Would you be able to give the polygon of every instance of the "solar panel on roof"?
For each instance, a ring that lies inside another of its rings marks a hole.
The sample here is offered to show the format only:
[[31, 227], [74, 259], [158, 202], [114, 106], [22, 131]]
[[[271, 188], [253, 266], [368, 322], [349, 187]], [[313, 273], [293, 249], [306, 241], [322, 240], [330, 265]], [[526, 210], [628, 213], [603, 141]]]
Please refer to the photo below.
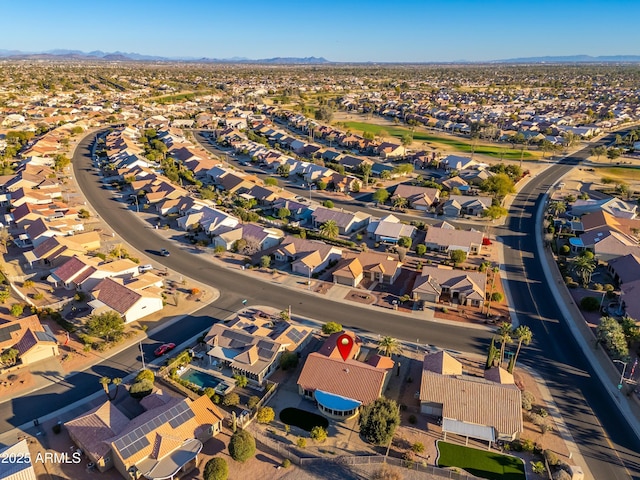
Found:
[[19, 331], [20, 329], [20, 325], [18, 324], [15, 324], [0, 328], [0, 342], [11, 340], [11, 333], [15, 331]]

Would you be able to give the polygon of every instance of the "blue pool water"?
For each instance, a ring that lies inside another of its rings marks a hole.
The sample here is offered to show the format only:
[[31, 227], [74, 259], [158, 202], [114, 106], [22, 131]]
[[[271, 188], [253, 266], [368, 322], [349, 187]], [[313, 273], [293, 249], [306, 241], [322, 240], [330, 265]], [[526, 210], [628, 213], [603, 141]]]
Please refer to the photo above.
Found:
[[221, 382], [221, 381], [210, 375], [206, 373], [196, 370], [189, 368], [181, 376], [181, 378], [199, 386], [204, 389], [210, 387], [215, 389]]

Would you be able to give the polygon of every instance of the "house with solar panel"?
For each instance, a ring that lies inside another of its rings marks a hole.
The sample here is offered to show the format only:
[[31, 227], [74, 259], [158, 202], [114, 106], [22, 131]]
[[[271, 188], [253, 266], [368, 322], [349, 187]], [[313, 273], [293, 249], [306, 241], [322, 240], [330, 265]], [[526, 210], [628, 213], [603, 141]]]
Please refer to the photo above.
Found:
[[299, 351], [307, 344], [311, 337], [311, 330], [272, 318], [268, 315], [261, 317], [257, 314], [240, 315], [227, 325], [215, 324], [205, 337], [205, 342], [209, 349], [207, 353], [210, 368], [228, 370], [228, 377], [237, 375], [244, 376], [252, 383], [260, 385], [277, 369], [280, 356], [285, 351]]
[[71, 439], [87, 456], [99, 471], [103, 472], [115, 467], [124, 478], [144, 478], [148, 480], [163, 480], [176, 478], [190, 471], [198, 465], [198, 456], [203, 448], [203, 444], [221, 431], [223, 415], [205, 394], [195, 400], [171, 396], [160, 390], [140, 400], [140, 405], [145, 409], [144, 413], [130, 419], [111, 402], [107, 401], [83, 415], [64, 424]]
[[[368, 356], [362, 362], [361, 341], [353, 332], [343, 332], [331, 334], [319, 350], [308, 355], [297, 382], [299, 393], [303, 398], [314, 401], [319, 411], [327, 417], [338, 420], [346, 420], [357, 415], [362, 406], [372, 403], [381, 396], [388, 383], [395, 362], [390, 358], [376, 354]], [[354, 340], [346, 361], [342, 357], [337, 347], [337, 338], [345, 333], [351, 336]]]

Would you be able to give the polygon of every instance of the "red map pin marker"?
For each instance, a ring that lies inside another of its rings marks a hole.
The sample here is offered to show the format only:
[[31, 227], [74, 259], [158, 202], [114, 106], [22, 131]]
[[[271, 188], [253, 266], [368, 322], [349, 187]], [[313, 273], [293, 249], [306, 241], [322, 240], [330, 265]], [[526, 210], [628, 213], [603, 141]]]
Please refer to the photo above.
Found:
[[350, 335], [346, 334], [341, 334], [337, 339], [337, 346], [338, 350], [344, 361], [348, 359], [352, 350], [353, 344], [354, 343], [353, 339]]

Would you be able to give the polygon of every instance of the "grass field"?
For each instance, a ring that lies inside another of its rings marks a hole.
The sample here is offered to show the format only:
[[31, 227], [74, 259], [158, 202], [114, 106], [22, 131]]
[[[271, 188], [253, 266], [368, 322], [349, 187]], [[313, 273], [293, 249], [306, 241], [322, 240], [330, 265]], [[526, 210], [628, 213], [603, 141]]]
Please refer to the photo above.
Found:
[[633, 181], [640, 181], [640, 169], [638, 168], [612, 167], [601, 167], [596, 170], [604, 176], [610, 177], [616, 180]]
[[[381, 134], [401, 138], [407, 134], [412, 134], [409, 128], [397, 126], [387, 126], [363, 122], [346, 121], [341, 123], [347, 128], [357, 133], [364, 132], [370, 132], [376, 135]], [[414, 141], [431, 143], [435, 146], [441, 145], [465, 153], [471, 153], [473, 148], [471, 144], [452, 138], [433, 135], [421, 130], [416, 130], [413, 135]], [[522, 154], [520, 150], [512, 149], [504, 147], [484, 145], [477, 145], [475, 148], [475, 153], [486, 155], [507, 160], [519, 160]], [[529, 151], [524, 151], [523, 160], [536, 160], [539, 156]]]
[[483, 450], [479, 450], [457, 445], [455, 445], [439, 441], [438, 446], [439, 453], [438, 466], [445, 467], [459, 467], [476, 476], [493, 480], [526, 480], [524, 467], [524, 463], [518, 458]]

